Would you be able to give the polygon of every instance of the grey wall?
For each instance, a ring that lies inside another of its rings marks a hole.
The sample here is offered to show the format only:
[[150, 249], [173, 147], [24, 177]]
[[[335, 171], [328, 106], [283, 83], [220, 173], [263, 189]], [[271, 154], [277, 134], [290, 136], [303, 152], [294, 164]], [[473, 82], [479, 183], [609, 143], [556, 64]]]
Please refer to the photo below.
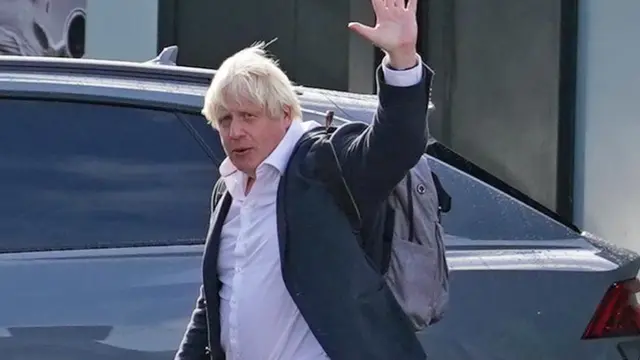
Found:
[[134, 1], [126, 0], [87, 0], [86, 58], [135, 61], [144, 61], [155, 57], [157, 49], [158, 21], [158, 0], [138, 0]]
[[353, 19], [364, 21], [372, 19], [369, 0], [273, 0], [269, 1], [253, 0], [231, 2], [227, 1], [193, 0], [186, 1], [160, 0], [162, 8], [160, 22], [166, 24], [160, 29], [161, 45], [176, 43], [180, 46], [178, 64], [216, 68], [227, 56], [257, 41], [279, 40], [269, 46], [269, 50], [279, 59], [282, 67], [293, 81], [305, 85], [362, 92], [371, 92], [373, 88], [373, 48], [349, 32], [346, 25]]
[[438, 138], [458, 152], [508, 183], [549, 207], [555, 210], [556, 193], [558, 126], [560, 15], [560, 0], [429, 0], [429, 59], [437, 71], [434, 85], [436, 109], [432, 129]]
[[291, 61], [295, 35], [293, 31], [295, 10], [293, 0], [274, 0], [269, 2], [252, 0], [244, 1], [220, 1], [202, 0], [176, 1], [162, 0], [161, 4], [173, 3], [173, 16], [175, 16], [175, 29], [169, 29], [175, 32], [175, 39], [171, 42], [179, 45], [180, 49], [178, 59], [179, 64], [186, 65], [217, 68], [226, 57], [242, 48], [260, 40], [269, 41], [277, 37], [278, 41], [271, 45], [270, 49], [281, 59], [281, 63], [290, 76], [296, 74], [295, 64]]
[[637, 187], [640, 182], [640, 155], [638, 139], [640, 135], [640, 113], [637, 108], [640, 98], [640, 48], [638, 40], [640, 25], [638, 18], [640, 11], [640, 2], [636, 0], [603, 1], [599, 0], [582, 0], [580, 4], [578, 95], [576, 132], [575, 197], [575, 217], [578, 225], [619, 245], [640, 251], [640, 192]]

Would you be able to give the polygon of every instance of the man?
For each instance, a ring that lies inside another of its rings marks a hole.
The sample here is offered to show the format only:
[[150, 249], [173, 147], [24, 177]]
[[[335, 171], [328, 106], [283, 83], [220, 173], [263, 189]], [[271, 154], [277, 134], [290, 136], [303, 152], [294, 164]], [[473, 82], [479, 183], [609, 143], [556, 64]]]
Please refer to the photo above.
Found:
[[265, 54], [260, 45], [237, 52], [221, 65], [205, 97], [203, 114], [219, 132], [227, 157], [220, 166], [221, 179], [228, 190], [213, 209], [203, 263], [203, 285], [191, 320], [176, 356], [177, 360], [215, 359], [274, 360], [320, 360], [398, 359], [413, 360], [426, 358], [409, 322], [382, 278], [373, 258], [363, 255], [360, 239], [374, 250], [382, 246], [382, 205], [392, 189], [417, 162], [426, 147], [428, 138], [426, 116], [432, 73], [416, 53], [417, 26], [416, 11], [417, 1], [372, 0], [377, 22], [374, 28], [351, 22], [348, 27], [387, 52], [383, 64], [378, 70], [379, 108], [371, 126], [356, 122], [342, 126], [331, 135], [337, 158], [364, 220], [362, 232], [357, 235], [323, 179], [336, 173], [337, 162], [330, 162], [318, 146], [324, 128], [315, 123], [301, 121], [301, 108], [288, 78]]

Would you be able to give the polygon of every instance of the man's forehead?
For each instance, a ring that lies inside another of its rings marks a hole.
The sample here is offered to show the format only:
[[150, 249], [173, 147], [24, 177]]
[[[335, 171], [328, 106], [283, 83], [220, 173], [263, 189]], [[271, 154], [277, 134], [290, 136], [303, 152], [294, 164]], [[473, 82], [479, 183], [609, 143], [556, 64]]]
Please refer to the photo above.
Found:
[[223, 100], [220, 105], [226, 111], [232, 112], [237, 111], [263, 111], [263, 106], [255, 101], [244, 97], [238, 97], [224, 96]]

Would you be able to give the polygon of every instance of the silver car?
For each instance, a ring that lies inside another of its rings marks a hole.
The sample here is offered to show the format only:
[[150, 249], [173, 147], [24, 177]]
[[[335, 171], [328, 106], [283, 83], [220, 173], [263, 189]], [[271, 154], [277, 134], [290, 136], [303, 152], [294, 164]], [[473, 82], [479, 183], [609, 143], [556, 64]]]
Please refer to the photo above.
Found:
[[[166, 53], [150, 64], [33, 57], [0, 57], [0, 360], [143, 360], [172, 360], [193, 309], [201, 280], [201, 257], [208, 220], [210, 195], [223, 154], [219, 138], [199, 113], [204, 93], [215, 71], [171, 65], [172, 55]], [[556, 215], [435, 141], [427, 150], [443, 190], [443, 212], [448, 264], [451, 270], [451, 299], [444, 319], [418, 335], [432, 360], [523, 360], [636, 359], [640, 358], [639, 255], [595, 238], [560, 220]], [[371, 121], [377, 97], [299, 87], [306, 120], [322, 121], [326, 110], [334, 110], [337, 121]]]

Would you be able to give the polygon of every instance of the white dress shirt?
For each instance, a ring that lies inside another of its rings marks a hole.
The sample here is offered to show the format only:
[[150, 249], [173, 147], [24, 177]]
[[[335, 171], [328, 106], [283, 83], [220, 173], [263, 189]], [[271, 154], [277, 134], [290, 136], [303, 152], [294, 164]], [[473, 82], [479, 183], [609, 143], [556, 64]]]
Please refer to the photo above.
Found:
[[[219, 170], [233, 199], [230, 209], [222, 227], [220, 248], [218, 260], [218, 275], [222, 285], [219, 293], [220, 301], [221, 343], [228, 360], [319, 360], [328, 358], [294, 303], [283, 282], [280, 264], [276, 219], [276, 199], [278, 186], [294, 147], [305, 131], [321, 124], [296, 120], [292, 124], [278, 146], [257, 168], [255, 181], [249, 193], [245, 196], [246, 175], [237, 170], [227, 157], [222, 163]], [[418, 66], [408, 70], [398, 71], [383, 66], [385, 83], [394, 86], [410, 86], [419, 82], [422, 76], [422, 67]]]

